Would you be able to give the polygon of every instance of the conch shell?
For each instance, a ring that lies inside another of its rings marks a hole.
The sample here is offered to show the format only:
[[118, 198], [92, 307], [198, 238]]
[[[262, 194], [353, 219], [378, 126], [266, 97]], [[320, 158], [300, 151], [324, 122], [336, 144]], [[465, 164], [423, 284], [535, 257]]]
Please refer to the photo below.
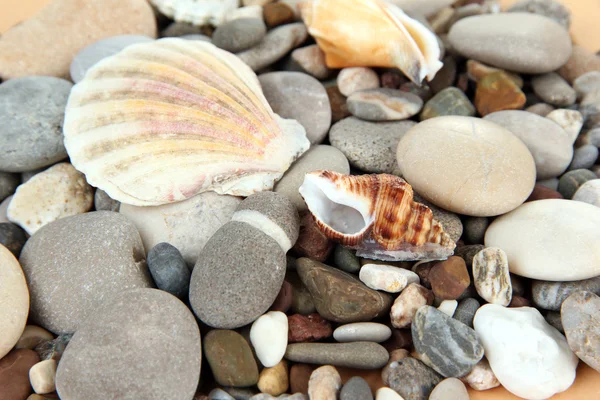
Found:
[[399, 7], [381, 0], [316, 0], [301, 4], [301, 13], [310, 33], [326, 56], [326, 65], [331, 68], [356, 67], [397, 67], [413, 82], [420, 84], [426, 76], [431, 81], [443, 65], [440, 61], [440, 48], [436, 36], [418, 21], [407, 16]]
[[310, 147], [303, 127], [294, 120], [283, 120], [273, 113], [262, 92], [258, 79], [252, 70], [233, 54], [219, 49], [208, 42], [169, 38], [130, 46], [115, 55], [103, 60], [89, 70], [84, 79], [73, 88], [67, 105], [64, 127], [65, 145], [73, 165], [84, 174], [91, 185], [101, 188], [113, 199], [132, 205], [158, 205], [184, 200], [204, 191], [246, 196], [258, 191], [270, 190], [294, 160]]
[[307, 174], [299, 190], [322, 233], [329, 238], [351, 248], [357, 249], [357, 255], [361, 257], [392, 261], [398, 261], [428, 259], [444, 259], [452, 255], [456, 245], [444, 231], [440, 223], [434, 219], [432, 211], [424, 205], [413, 201], [413, 191], [410, 185], [399, 177], [387, 174], [350, 176], [330, 171], [316, 171]]

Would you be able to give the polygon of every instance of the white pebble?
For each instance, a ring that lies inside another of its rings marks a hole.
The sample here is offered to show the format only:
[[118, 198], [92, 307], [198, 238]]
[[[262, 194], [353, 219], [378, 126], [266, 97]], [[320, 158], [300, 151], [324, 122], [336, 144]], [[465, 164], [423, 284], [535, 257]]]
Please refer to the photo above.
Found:
[[443, 300], [440, 304], [438, 308], [438, 310], [442, 312], [450, 317], [454, 317], [453, 316], [459, 303], [455, 300]]
[[582, 115], [579, 111], [575, 110], [563, 109], [558, 109], [552, 111], [546, 115], [546, 118], [550, 119], [559, 125], [564, 129], [571, 141], [571, 143], [574, 143], [578, 136], [582, 128], [584, 123], [584, 119]]
[[361, 269], [359, 275], [360, 280], [371, 289], [385, 291], [391, 293], [399, 293], [411, 283], [419, 283], [419, 276], [412, 271], [389, 265], [371, 264], [365, 264]]
[[322, 366], [313, 371], [310, 377], [308, 385], [308, 395], [311, 400], [336, 400], [338, 396], [338, 393], [341, 387], [341, 378], [335, 367], [328, 365]]
[[429, 400], [469, 400], [469, 395], [467, 390], [463, 382], [456, 378], [448, 378], [441, 381], [433, 390], [430, 395]]
[[391, 329], [387, 326], [379, 323], [369, 322], [359, 322], [357, 323], [351, 323], [340, 326], [333, 332], [334, 339], [340, 342], [370, 341], [379, 343], [385, 341], [391, 337], [392, 333]]
[[398, 393], [392, 389], [388, 387], [382, 387], [377, 390], [376, 395], [376, 400], [404, 400], [404, 398]]
[[252, 325], [250, 332], [250, 339], [259, 360], [266, 367], [272, 367], [278, 364], [282, 360], [286, 350], [288, 341], [288, 322], [286, 314], [278, 311], [270, 311], [258, 318]]
[[39, 362], [30, 368], [29, 373], [29, 378], [32, 387], [37, 394], [47, 394], [55, 391], [55, 381], [57, 366], [57, 360], [52, 359]]
[[355, 92], [368, 89], [378, 88], [380, 86], [378, 74], [372, 69], [364, 67], [352, 67], [350, 68], [343, 68], [338, 75], [337, 80], [337, 84], [338, 88], [343, 95], [348, 96]]

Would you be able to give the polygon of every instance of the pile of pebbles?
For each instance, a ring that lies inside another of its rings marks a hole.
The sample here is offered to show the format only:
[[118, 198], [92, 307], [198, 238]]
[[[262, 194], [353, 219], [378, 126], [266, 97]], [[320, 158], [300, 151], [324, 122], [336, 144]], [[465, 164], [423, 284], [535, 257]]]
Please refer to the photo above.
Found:
[[[600, 372], [600, 221], [600, 56], [570, 42], [570, 11], [554, 0], [523, 0], [505, 13], [491, 0], [397, 1], [439, 37], [444, 66], [433, 80], [420, 86], [409, 81], [398, 69], [357, 67], [330, 69], [299, 15], [298, 0], [243, 0], [217, 19], [196, 26], [179, 13], [174, 21], [143, 0], [54, 1], [47, 9], [0, 36], [0, 263], [0, 400], [86, 399], [261, 400], [275, 399], [364, 400], [466, 400], [470, 391], [484, 391], [500, 386], [525, 399], [546, 399], [572, 386], [579, 362]], [[302, 123], [312, 147], [294, 163], [272, 190], [242, 198], [206, 192], [179, 203], [148, 207], [121, 204], [93, 186], [69, 163], [61, 128], [70, 91], [92, 65], [131, 44], [155, 40], [158, 36], [208, 41], [237, 55], [256, 72], [265, 95], [275, 113]], [[346, 174], [385, 173], [401, 176], [414, 187], [415, 199], [429, 206], [457, 247], [448, 260], [387, 262], [360, 258], [320, 233], [298, 190], [307, 171], [328, 170]]]

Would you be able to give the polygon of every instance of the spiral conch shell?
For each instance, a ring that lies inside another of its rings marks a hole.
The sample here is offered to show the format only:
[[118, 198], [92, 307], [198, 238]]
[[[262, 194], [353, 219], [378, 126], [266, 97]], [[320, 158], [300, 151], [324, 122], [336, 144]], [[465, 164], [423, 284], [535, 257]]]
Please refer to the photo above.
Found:
[[285, 120], [274, 114], [263, 94], [255, 73], [237, 57], [206, 42], [170, 38], [130, 46], [119, 53], [102, 61], [88, 71], [84, 79], [73, 88], [67, 105], [64, 128], [65, 145], [73, 165], [85, 175], [89, 183], [106, 191], [113, 199], [132, 205], [158, 205], [184, 200], [201, 192], [212, 190], [218, 193], [246, 196], [258, 191], [270, 190], [294, 160], [310, 147], [303, 127], [294, 120]]
[[418, 21], [409, 17], [397, 6], [380, 0], [316, 0], [301, 4], [301, 13], [310, 33], [326, 56], [326, 65], [331, 68], [356, 67], [397, 67], [412, 81], [419, 84], [426, 78], [431, 81], [443, 65], [440, 61], [440, 49], [436, 36]]
[[315, 171], [305, 175], [305, 179], [299, 190], [322, 233], [329, 238], [351, 248], [357, 249], [357, 256], [392, 261], [427, 259], [444, 259], [453, 254], [455, 244], [444, 231], [440, 223], [434, 219], [432, 211], [424, 205], [413, 201], [413, 191], [410, 185], [399, 177], [387, 174], [350, 176], [330, 171]]

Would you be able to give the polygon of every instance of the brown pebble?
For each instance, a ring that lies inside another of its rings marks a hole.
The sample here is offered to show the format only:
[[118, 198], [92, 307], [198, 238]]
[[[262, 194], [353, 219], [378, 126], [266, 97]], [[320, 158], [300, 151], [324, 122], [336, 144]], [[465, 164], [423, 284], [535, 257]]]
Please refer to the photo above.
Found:
[[416, 265], [412, 270], [414, 272], [419, 276], [420, 280], [420, 284], [428, 289], [431, 289], [431, 284], [429, 279], [429, 275], [431, 270], [437, 263], [437, 261], [430, 261], [432, 262], [427, 262]]
[[263, 15], [265, 22], [268, 27], [273, 27], [288, 23], [294, 22], [294, 12], [287, 4], [278, 2], [280, 3], [274, 3], [266, 4], [263, 8]]
[[534, 187], [533, 191], [529, 197], [526, 201], [527, 202], [539, 200], [550, 199], [563, 199], [563, 196], [557, 191], [551, 189], [537, 183]]
[[337, 86], [331, 86], [326, 88], [330, 103], [332, 111], [332, 124], [351, 115], [348, 109], [346, 102], [346, 98], [339, 90]]
[[382, 345], [390, 352], [399, 349], [406, 349], [412, 347], [412, 337], [410, 329], [397, 329], [392, 326], [390, 326], [392, 332], [392, 336], [386, 341]]
[[317, 367], [305, 364], [294, 364], [290, 369], [290, 389], [291, 393], [308, 393], [308, 384], [310, 377], [312, 373]]
[[546, 103], [538, 103], [533, 105], [526, 108], [525, 111], [529, 112], [545, 117], [556, 108]]
[[398, 89], [402, 84], [406, 82], [406, 79], [403, 74], [396, 70], [390, 70], [392, 71], [387, 71], [382, 74], [380, 80], [381, 78], [381, 85], [383, 88]]
[[29, 379], [29, 371], [31, 367], [40, 361], [38, 355], [35, 351], [27, 349], [17, 349], [10, 352], [0, 360], [0, 400], [25, 400], [32, 391]]
[[565, 79], [572, 84], [578, 77], [588, 72], [595, 71], [600, 71], [600, 57], [581, 46], [577, 45], [573, 45], [573, 48], [571, 56], [565, 65], [559, 69], [559, 74]]
[[485, 77], [493, 73], [502, 72], [506, 74], [519, 88], [523, 88], [524, 84], [523, 79], [518, 75], [514, 73], [508, 72], [498, 68], [492, 67], [477, 61], [473, 60], [467, 60], [467, 73], [468, 77], [476, 82], [478, 82]]
[[312, 314], [306, 315], [296, 314], [288, 317], [288, 342], [291, 343], [315, 341], [331, 337], [333, 330], [330, 322], [324, 319], [317, 313]]
[[335, 243], [322, 234], [318, 228], [312, 216], [308, 211], [301, 218], [301, 220], [299, 236], [292, 250], [300, 257], [307, 257], [320, 262], [324, 262], [328, 257], [335, 247]]
[[292, 304], [293, 298], [293, 287], [288, 281], [284, 281], [279, 293], [276, 298], [269, 310], [272, 311], [280, 311], [286, 313], [290, 308]]
[[433, 292], [437, 298], [448, 300], [454, 300], [459, 298], [460, 296], [470, 284], [470, 279], [465, 262], [461, 257], [453, 256], [447, 260], [437, 263], [431, 270], [429, 274], [429, 280], [431, 284]]
[[520, 110], [526, 105], [526, 96], [510, 77], [505, 72], [496, 72], [483, 77], [478, 83], [474, 103], [477, 110], [482, 116], [498, 111], [507, 110]]
[[531, 307], [532, 303], [526, 298], [519, 296], [513, 296], [511, 302], [508, 307], [514, 308], [523, 307]]

